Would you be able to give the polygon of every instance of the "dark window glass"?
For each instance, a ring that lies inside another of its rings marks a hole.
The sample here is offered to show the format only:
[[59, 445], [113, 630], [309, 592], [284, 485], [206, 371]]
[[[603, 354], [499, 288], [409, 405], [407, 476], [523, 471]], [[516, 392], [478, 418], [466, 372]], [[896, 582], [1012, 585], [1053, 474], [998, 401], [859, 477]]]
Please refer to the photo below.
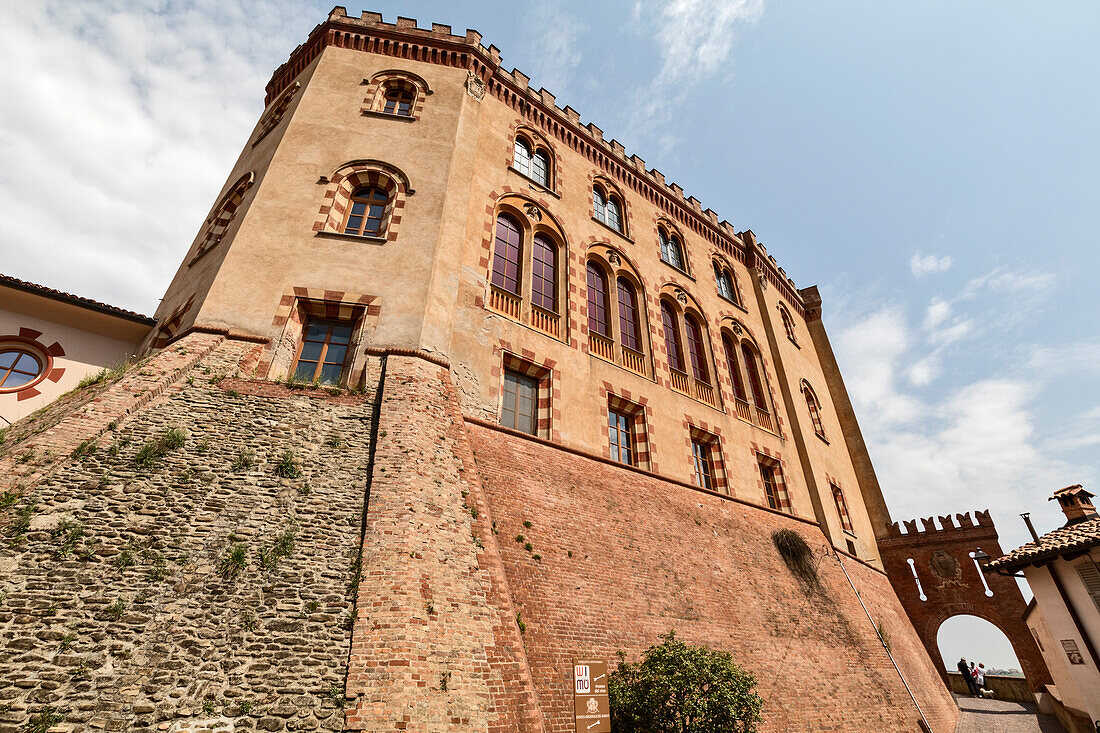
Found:
[[43, 366], [39, 359], [30, 352], [21, 348], [10, 346], [0, 347], [0, 389], [13, 389], [29, 383], [38, 377], [42, 371]]
[[709, 383], [709, 372], [707, 367], [705, 346], [701, 328], [694, 316], [688, 314], [685, 318], [685, 327], [688, 349], [693, 375], [700, 382]]
[[622, 345], [635, 351], [641, 351], [639, 322], [636, 293], [632, 284], [621, 277], [617, 279], [620, 334]]
[[511, 218], [505, 215], [500, 215], [497, 220], [493, 269], [491, 283], [515, 295], [519, 295], [520, 261], [520, 228]]
[[552, 240], [542, 234], [536, 234], [533, 239], [532, 292], [532, 304], [550, 311], [556, 311], [556, 248]]
[[516, 138], [514, 146], [514, 159], [513, 166], [520, 172], [527, 176], [531, 176], [531, 157], [530, 148], [523, 138]]
[[853, 527], [844, 496], [842, 491], [839, 487], [832, 485], [834, 500], [843, 529], [850, 532], [853, 532]]
[[746, 343], [742, 343], [741, 349], [745, 362], [745, 367], [750, 387], [755, 405], [762, 410], [767, 411], [767, 405], [760, 375], [756, 356], [752, 348]]
[[772, 466], [761, 463], [759, 467], [766, 498], [769, 507], [776, 509], [781, 509], [780, 498], [775, 469]]
[[787, 310], [781, 307], [780, 310], [781, 316], [786, 334], [789, 339], [795, 342], [794, 324]]
[[503, 400], [501, 416], [501, 424], [507, 427], [522, 431], [533, 435], [537, 435], [538, 380], [510, 369], [506, 369], [504, 375]]
[[714, 268], [718, 291], [721, 296], [733, 302], [737, 302], [734, 285], [728, 272], [715, 263]]
[[531, 159], [530, 174], [531, 178], [544, 186], [549, 186], [549, 172], [550, 168], [547, 154], [540, 150], [535, 153]]
[[632, 416], [609, 409], [609, 432], [610, 454], [613, 460], [630, 465], [634, 465]]
[[411, 92], [403, 88], [391, 88], [385, 95], [384, 112], [404, 116], [410, 116], [412, 107], [413, 97]]
[[711, 447], [706, 443], [692, 438], [692, 445], [694, 469], [694, 481], [697, 486], [711, 490], [715, 490], [715, 484], [711, 454]]
[[589, 330], [610, 339], [607, 286], [606, 278], [598, 265], [590, 261], [587, 266], [587, 282], [588, 324]]
[[819, 408], [815, 397], [807, 385], [803, 389], [806, 399], [809, 412], [815, 433], [824, 438], [825, 434]]
[[662, 322], [667, 355], [670, 368], [684, 373], [684, 367], [679, 334], [675, 315], [668, 304], [662, 301], [661, 308]]
[[334, 321], [310, 320], [306, 325], [300, 350], [294, 371], [294, 378], [299, 381], [316, 382], [336, 385], [341, 378], [352, 332], [352, 326], [347, 323]]
[[747, 402], [745, 389], [737, 360], [736, 351], [731, 340], [728, 336], [723, 335], [722, 338], [726, 361], [735, 396], [737, 399]]
[[382, 236], [384, 229], [384, 219], [389, 197], [381, 188], [373, 187], [362, 187], [355, 190], [350, 198], [345, 225], [343, 229], [344, 233], [373, 236]]

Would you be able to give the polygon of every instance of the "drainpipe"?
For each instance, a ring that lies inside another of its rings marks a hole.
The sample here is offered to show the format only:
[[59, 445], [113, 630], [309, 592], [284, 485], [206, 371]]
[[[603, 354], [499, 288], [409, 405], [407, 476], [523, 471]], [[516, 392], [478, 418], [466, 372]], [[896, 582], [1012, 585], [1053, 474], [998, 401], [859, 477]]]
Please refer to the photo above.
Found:
[[932, 733], [932, 729], [913, 693], [905, 679], [892, 654], [881, 635], [859, 592], [847, 572], [843, 561], [839, 553], [834, 548], [833, 553], [856, 597], [888, 656], [920, 716], [923, 730]]

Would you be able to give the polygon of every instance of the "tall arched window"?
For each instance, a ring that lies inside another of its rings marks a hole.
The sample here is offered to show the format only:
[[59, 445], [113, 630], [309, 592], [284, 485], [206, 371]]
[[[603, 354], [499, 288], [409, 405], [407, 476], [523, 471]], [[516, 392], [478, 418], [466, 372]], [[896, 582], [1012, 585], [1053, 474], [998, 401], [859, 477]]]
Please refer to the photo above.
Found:
[[491, 284], [516, 295], [520, 293], [520, 227], [511, 217], [503, 214], [497, 217], [496, 228], [494, 258]]
[[542, 150], [537, 150], [533, 155], [531, 161], [531, 178], [541, 185], [549, 187], [550, 183], [549, 177], [550, 165], [548, 155]]
[[518, 171], [527, 176], [531, 175], [531, 153], [530, 146], [524, 138], [516, 137], [514, 145], [514, 152], [513, 167]]
[[722, 338], [723, 348], [729, 374], [733, 388], [735, 398], [743, 402], [747, 403], [747, 397], [737, 358], [736, 349], [731, 338], [727, 335], [723, 333]]
[[350, 198], [344, 225], [341, 232], [363, 236], [383, 236], [385, 229], [386, 210], [389, 200], [389, 196], [386, 191], [378, 187], [361, 187], [354, 190]]
[[640, 333], [636, 293], [633, 285], [622, 277], [618, 277], [617, 283], [620, 335], [622, 345], [637, 352], [641, 351]]
[[767, 412], [768, 408], [756, 354], [752, 348], [747, 342], [743, 342], [741, 346], [742, 354], [745, 362], [745, 366], [750, 388], [755, 406], [761, 410]]
[[661, 309], [663, 332], [668, 360], [670, 368], [683, 373], [685, 372], [676, 315], [669, 304], [662, 300]]
[[532, 304], [549, 311], [556, 312], [556, 271], [557, 247], [545, 234], [539, 233], [533, 237], [532, 292]]
[[732, 302], [737, 303], [736, 290], [731, 276], [728, 271], [717, 262], [714, 262], [714, 270], [717, 286], [718, 294], [722, 297]]
[[788, 311], [783, 305], [779, 305], [779, 309], [785, 332], [788, 339], [797, 345], [795, 334], [793, 321]]
[[384, 98], [383, 112], [403, 116], [410, 116], [412, 109], [414, 98], [413, 93], [404, 88], [398, 87], [392, 87], [386, 90]]
[[623, 233], [624, 229], [622, 217], [622, 203], [617, 195], [605, 189], [598, 184], [593, 187], [593, 194], [594, 214], [595, 218], [618, 232]]
[[586, 268], [587, 274], [588, 330], [610, 339], [610, 332], [607, 284], [606, 278], [600, 267], [596, 263], [589, 261]]
[[834, 500], [843, 530], [852, 533], [854, 529], [843, 492], [837, 485], [831, 484]]
[[661, 253], [661, 259], [681, 271], [685, 270], [683, 257], [682, 246], [677, 235], [666, 231], [662, 226], [659, 230]]
[[807, 383], [803, 382], [802, 389], [806, 399], [807, 406], [815, 433], [820, 437], [824, 439], [825, 435], [819, 407], [815, 396], [812, 390]]
[[517, 136], [514, 145], [513, 167], [523, 175], [546, 187], [551, 187], [551, 166], [549, 153], [537, 144], [532, 144], [524, 136]]
[[706, 351], [701, 327], [695, 317], [691, 314], [686, 314], [684, 321], [688, 349], [693, 375], [698, 382], [709, 383], [709, 374], [707, 366]]

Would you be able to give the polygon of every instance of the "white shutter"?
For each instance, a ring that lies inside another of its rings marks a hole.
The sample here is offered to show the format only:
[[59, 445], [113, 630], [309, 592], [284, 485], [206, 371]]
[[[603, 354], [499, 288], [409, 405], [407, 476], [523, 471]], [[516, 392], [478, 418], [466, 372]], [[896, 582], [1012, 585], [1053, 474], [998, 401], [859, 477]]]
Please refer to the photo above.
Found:
[[1086, 562], [1076, 566], [1077, 571], [1081, 578], [1089, 594], [1100, 611], [1100, 567], [1095, 563], [1087, 560]]

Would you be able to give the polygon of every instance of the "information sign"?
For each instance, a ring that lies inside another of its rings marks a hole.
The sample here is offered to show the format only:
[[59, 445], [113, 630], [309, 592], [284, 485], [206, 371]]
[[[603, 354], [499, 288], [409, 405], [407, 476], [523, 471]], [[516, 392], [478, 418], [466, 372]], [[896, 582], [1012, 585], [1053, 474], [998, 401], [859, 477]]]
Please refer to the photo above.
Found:
[[608, 689], [607, 682], [607, 663], [603, 661], [587, 661], [581, 660], [575, 662], [573, 668], [573, 679], [576, 729], [577, 733], [610, 733], [612, 729], [610, 721]]

